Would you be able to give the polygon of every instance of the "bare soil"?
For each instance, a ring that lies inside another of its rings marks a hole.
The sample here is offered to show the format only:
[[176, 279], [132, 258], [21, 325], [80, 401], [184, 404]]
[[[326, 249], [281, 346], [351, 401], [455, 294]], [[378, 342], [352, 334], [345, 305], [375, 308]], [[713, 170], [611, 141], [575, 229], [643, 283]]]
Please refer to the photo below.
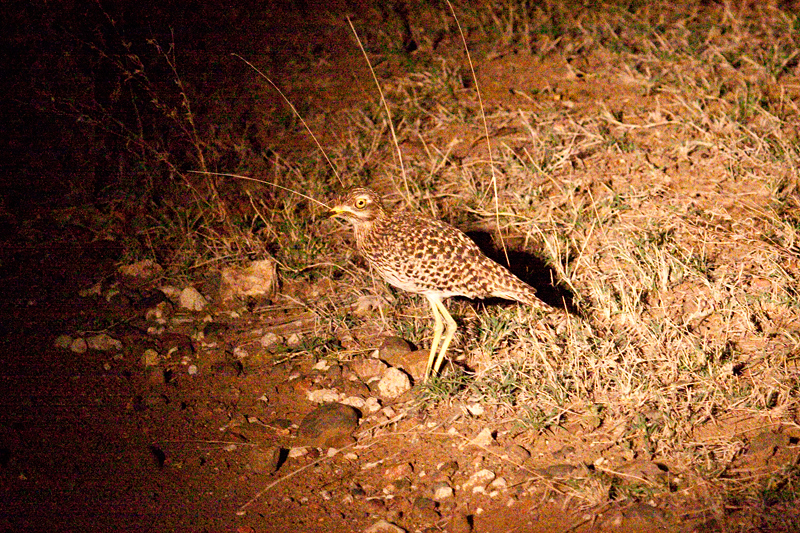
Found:
[[[192, 339], [206, 314], [177, 313], [183, 323], [158, 336], [148, 334], [143, 312], [155, 302], [152, 291], [128, 289], [108, 303], [98, 296], [78, 297], [77, 292], [93, 281], [114, 279], [117, 248], [111, 243], [85, 243], [62, 234], [61, 245], [19, 250], [12, 261], [4, 265], [3, 316], [3, 409], [0, 415], [0, 449], [3, 511], [0, 524], [8, 531], [303, 531], [335, 532], [362, 531], [383, 517], [409, 530], [512, 531], [596, 530], [601, 519], [605, 530], [653, 531], [636, 506], [627, 513], [643, 524], [623, 519], [627, 509], [605, 509], [617, 522], [565, 500], [559, 485], [582, 475], [596, 442], [567, 432], [533, 437], [510, 420], [493, 419], [491, 411], [474, 418], [462, 404], [421, 409], [411, 393], [383, 405], [396, 410], [397, 416], [366, 413], [354, 440], [329, 457], [329, 447], [311, 448], [307, 455], [289, 459], [284, 454], [297, 444], [297, 425], [317, 406], [306, 398], [309, 391], [328, 387], [360, 397], [375, 396], [363, 382], [346, 380], [347, 356], [335, 372], [314, 370], [317, 357], [252, 356], [241, 365], [230, 351], [272, 317], [261, 311], [230, 319], [216, 314], [201, 344]], [[124, 342], [122, 351], [74, 353], [54, 346], [54, 338], [61, 333], [88, 335], [101, 330]], [[454, 497], [433, 501], [431, 487], [440, 480], [457, 488], [480, 469], [488, 469], [508, 483], [493, 495], [457, 489]], [[647, 508], [667, 531], [685, 528], [682, 514]], [[150, 347], [172, 354], [164, 364], [146, 369], [141, 354]], [[279, 469], [263, 471], [263, 456], [278, 448], [283, 450]], [[495, 435], [492, 444], [470, 444], [485, 427]], [[508, 457], [511, 443], [527, 448], [532, 458]], [[190, 376], [180, 354], [199, 364], [199, 374]]]
[[[2, 409], [0, 413], [0, 467], [3, 529], [10, 531], [286, 531], [339, 532], [364, 531], [382, 518], [411, 531], [688, 531], [716, 529], [715, 511], [704, 507], [705, 495], [677, 490], [638, 501], [613, 502], [599, 485], [596, 506], [570, 496], [570, 484], [589, 478], [591, 469], [619, 453], [607, 428], [593, 431], [591, 423], [537, 433], [520, 426], [517, 419], [498, 417], [491, 406], [478, 412], [479, 402], [420, 404], [414, 390], [394, 400], [380, 399], [384, 409], [373, 413], [364, 410], [354, 438], [335, 443], [336, 448], [303, 442], [296, 432], [304, 417], [318, 406], [308, 399], [311, 391], [326, 389], [359, 398], [379, 397], [375, 388], [353, 377], [352, 365], [382, 343], [383, 336], [364, 334], [361, 351], [345, 350], [326, 366], [308, 352], [271, 353], [258, 346], [257, 337], [267, 331], [287, 332], [287, 320], [285, 311], [239, 309], [235, 316], [224, 310], [197, 313], [175, 310], [164, 333], [153, 335], [144, 313], [163, 299], [153, 288], [116, 285], [119, 248], [110, 242], [92, 243], [54, 232], [61, 244], [17, 249], [12, 261], [4, 261]], [[757, 444], [735, 464], [755, 472], [766, 472], [797, 461], [797, 433], [750, 418], [722, 418], [715, 424], [718, 434], [759, 435]], [[57, 334], [86, 335], [103, 331], [124, 343], [121, 351], [75, 353], [53, 346]], [[621, 478], [677, 487], [683, 483], [668, 467], [645, 459], [629, 460]], [[505, 483], [475, 493], [467, 479], [485, 469]], [[77, 292], [100, 281], [122, 289], [109, 300], [97, 295], [78, 297]], [[145, 367], [141, 356], [148, 347], [168, 356], [158, 366]], [[434, 500], [433, 490], [438, 482], [455, 489], [453, 496]], [[790, 531], [795, 509], [787, 508], [779, 526]], [[243, 360], [232, 355], [235, 348], [245, 348], [251, 354]], [[289, 450], [302, 447], [308, 452], [298, 457], [287, 456]], [[277, 471], [269, 458], [277, 449], [280, 455]], [[190, 375], [186, 361], [198, 366], [198, 374]], [[411, 354], [424, 362], [425, 350]], [[492, 438], [479, 440], [488, 428]], [[736, 514], [724, 516], [729, 525]]]

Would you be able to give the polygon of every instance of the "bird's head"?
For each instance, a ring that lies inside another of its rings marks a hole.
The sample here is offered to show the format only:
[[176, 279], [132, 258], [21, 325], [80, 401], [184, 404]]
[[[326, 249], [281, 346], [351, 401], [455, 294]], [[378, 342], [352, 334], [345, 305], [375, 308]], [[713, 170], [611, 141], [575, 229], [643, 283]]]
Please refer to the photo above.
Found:
[[331, 210], [331, 216], [344, 218], [357, 225], [364, 224], [369, 224], [379, 219], [385, 215], [385, 211], [380, 196], [372, 190], [364, 188], [355, 188], [342, 195]]

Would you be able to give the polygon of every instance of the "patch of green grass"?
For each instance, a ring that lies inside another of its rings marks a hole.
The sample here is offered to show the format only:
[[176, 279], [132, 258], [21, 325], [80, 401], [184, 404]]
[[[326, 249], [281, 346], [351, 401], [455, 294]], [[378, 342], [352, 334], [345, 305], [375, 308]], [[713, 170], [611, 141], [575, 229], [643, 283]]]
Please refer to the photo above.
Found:
[[472, 380], [472, 376], [464, 372], [456, 370], [455, 372], [449, 372], [441, 375], [433, 376], [427, 381], [419, 385], [416, 390], [418, 400], [423, 407], [428, 407], [433, 406], [443, 401], [448, 401], [454, 397], [460, 392], [469, 387]]

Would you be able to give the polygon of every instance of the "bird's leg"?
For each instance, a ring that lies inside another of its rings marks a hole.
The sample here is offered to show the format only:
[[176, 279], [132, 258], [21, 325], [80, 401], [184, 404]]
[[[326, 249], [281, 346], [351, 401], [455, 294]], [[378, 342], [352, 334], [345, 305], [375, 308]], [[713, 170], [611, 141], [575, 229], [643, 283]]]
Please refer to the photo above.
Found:
[[430, 350], [430, 354], [427, 363], [424, 377], [424, 381], [428, 380], [432, 368], [435, 360], [437, 346], [439, 345], [444, 327], [439, 309], [436, 304], [441, 304], [440, 300], [434, 296], [425, 295], [431, 306], [433, 316], [435, 321], [434, 330], [434, 335]]
[[439, 349], [438, 356], [432, 370], [434, 374], [438, 373], [442, 364], [446, 352], [453, 338], [457, 328], [457, 324], [439, 298], [435, 301], [438, 312], [445, 321], [447, 326], [444, 338]]

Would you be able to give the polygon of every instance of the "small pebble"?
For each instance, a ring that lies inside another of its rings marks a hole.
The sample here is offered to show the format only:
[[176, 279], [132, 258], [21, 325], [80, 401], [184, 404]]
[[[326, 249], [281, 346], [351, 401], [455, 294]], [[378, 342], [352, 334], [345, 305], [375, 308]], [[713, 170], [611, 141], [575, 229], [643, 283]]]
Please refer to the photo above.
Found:
[[411, 389], [411, 384], [409, 376], [400, 370], [395, 368], [389, 368], [378, 383], [378, 390], [381, 396], [391, 399], [396, 398]]
[[467, 405], [466, 406], [467, 411], [474, 417], [478, 417], [482, 416], [485, 412], [483, 405], [476, 403], [475, 404]]
[[381, 520], [364, 530], [364, 533], [406, 533], [406, 530], [400, 527], [385, 520]]
[[477, 446], [484, 447], [488, 447], [492, 445], [495, 441], [490, 428], [484, 428], [470, 443]]
[[442, 500], [453, 497], [454, 491], [452, 487], [446, 482], [437, 482], [432, 485], [431, 490], [434, 500]]
[[309, 453], [309, 448], [304, 446], [300, 447], [294, 447], [289, 450], [288, 454], [288, 458], [296, 458], [304, 456]]
[[530, 452], [523, 447], [517, 444], [512, 443], [505, 447], [505, 451], [509, 459], [513, 462], [517, 464], [521, 464], [528, 460], [531, 456]]
[[408, 462], [389, 466], [385, 469], [383, 474], [385, 479], [392, 481], [410, 477], [413, 473], [413, 466]]
[[58, 348], [65, 349], [69, 349], [73, 341], [73, 339], [68, 335], [59, 335], [54, 342], [54, 346]]
[[486, 469], [482, 469], [474, 473], [464, 484], [465, 487], [473, 487], [473, 492], [483, 492], [485, 485], [495, 480], [496, 474], [490, 470]]
[[207, 301], [194, 287], [186, 287], [180, 292], [179, 299], [179, 303], [180, 307], [193, 311], [200, 311], [209, 305]]
[[78, 338], [73, 340], [70, 346], [70, 350], [75, 353], [82, 354], [87, 352], [88, 346], [86, 340], [82, 338]]
[[142, 355], [142, 362], [145, 367], [150, 367], [159, 365], [160, 360], [160, 356], [156, 350], [152, 349], [146, 349]]
[[472, 524], [469, 516], [463, 512], [455, 512], [450, 519], [447, 530], [448, 533], [470, 533], [472, 530]]
[[411, 344], [403, 338], [395, 336], [384, 338], [379, 348], [379, 355], [383, 358], [389, 358], [411, 352], [413, 348]]

